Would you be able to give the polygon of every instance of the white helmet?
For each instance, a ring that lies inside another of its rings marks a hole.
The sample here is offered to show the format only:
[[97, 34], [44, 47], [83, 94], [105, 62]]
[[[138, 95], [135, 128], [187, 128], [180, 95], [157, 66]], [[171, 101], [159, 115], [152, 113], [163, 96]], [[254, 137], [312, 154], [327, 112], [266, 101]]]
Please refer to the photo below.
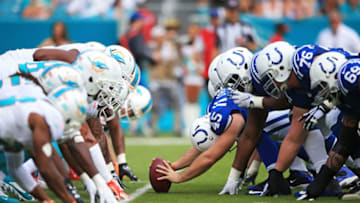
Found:
[[218, 138], [218, 136], [211, 130], [210, 123], [209, 115], [206, 115], [199, 118], [195, 119], [190, 130], [190, 137], [192, 145], [197, 149], [202, 152], [205, 151], [215, 143]]
[[222, 86], [222, 82], [221, 82], [217, 72], [217, 67], [219, 60], [222, 55], [221, 53], [220, 55], [216, 56], [212, 61], [209, 67], [208, 72], [209, 77], [209, 81], [212, 85], [213, 88], [215, 92], [221, 88]]
[[101, 43], [94, 41], [89, 41], [91, 42], [87, 42], [86, 44], [87, 48], [88, 46], [90, 50], [103, 51], [105, 51], [106, 47]]
[[[275, 98], [280, 98], [282, 93], [282, 89], [286, 87], [285, 83], [289, 77], [292, 70], [292, 58], [295, 51], [294, 47], [288, 43], [283, 41], [275, 42], [270, 44], [263, 49], [256, 53], [251, 63], [251, 76], [255, 83], [263, 85], [261, 86], [267, 94]], [[275, 82], [283, 83], [283, 87], [281, 88], [278, 87]]]
[[216, 91], [210, 80], [208, 82], [208, 92], [212, 99], [213, 98], [216, 96], [217, 90]]
[[314, 104], [318, 105], [326, 99], [336, 99], [337, 94], [338, 90], [337, 79], [337, 74], [342, 64], [346, 62], [346, 56], [339, 52], [331, 51], [332, 52], [327, 52], [317, 57], [314, 61], [310, 69], [309, 75], [311, 88], [315, 93]]
[[104, 117], [106, 121], [108, 121], [114, 118], [116, 111], [120, 109], [125, 100], [129, 93], [128, 83], [123, 79], [123, 72], [119, 69], [119, 65], [116, 60], [110, 57], [102, 52], [94, 51], [85, 51], [79, 55], [74, 64], [82, 70], [82, 74], [84, 82], [85, 89], [88, 95], [88, 104], [95, 100], [98, 102], [98, 109], [105, 114], [100, 116]]
[[233, 89], [238, 89], [243, 91], [250, 92], [252, 88], [251, 83], [250, 68], [251, 60], [253, 55], [248, 49], [241, 47], [236, 47], [225, 52], [221, 55], [217, 64], [216, 68], [211, 69], [211, 71], [215, 71], [217, 73], [212, 73], [210, 77], [216, 76], [217, 78], [213, 84], [217, 90], [219, 85], [224, 88], [229, 87]]
[[119, 112], [119, 116], [120, 118], [124, 118], [126, 117], [131, 120], [139, 119], [140, 118], [145, 114], [151, 110], [152, 106], [152, 98], [150, 93], [148, 89], [142, 86], [138, 86], [135, 90], [130, 93], [124, 104], [122, 108]]
[[64, 85], [61, 85], [53, 90], [47, 95], [50, 101], [61, 114], [65, 123], [64, 134], [65, 138], [71, 138], [74, 134], [76, 132], [80, 129], [83, 122], [85, 121], [88, 107], [86, 95], [82, 93], [79, 89]]
[[105, 50], [105, 53], [110, 56], [117, 60], [125, 74], [124, 75], [124, 79], [128, 81], [130, 85], [130, 89], [135, 89], [138, 84], [139, 84], [140, 80], [140, 70], [137, 64], [136, 63], [134, 58], [130, 51], [123, 47], [118, 45], [110, 45], [112, 46], [108, 46]]
[[73, 65], [63, 62], [59, 62], [53, 64], [45, 69], [41, 74], [39, 78], [39, 81], [41, 85], [47, 93], [48, 93], [57, 87], [61, 85], [66, 85], [77, 88], [83, 88], [84, 86], [84, 82], [80, 74], [80, 70], [75, 68]]

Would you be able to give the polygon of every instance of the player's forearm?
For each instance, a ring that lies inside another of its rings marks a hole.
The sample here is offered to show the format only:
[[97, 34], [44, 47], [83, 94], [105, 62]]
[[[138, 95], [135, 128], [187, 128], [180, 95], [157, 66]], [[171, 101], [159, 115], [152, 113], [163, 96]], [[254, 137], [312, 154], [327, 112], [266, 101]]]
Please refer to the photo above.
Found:
[[216, 161], [216, 159], [214, 159], [208, 156], [204, 156], [200, 158], [200, 155], [193, 163], [193, 164], [182, 173], [180, 175], [180, 182], [185, 182], [190, 180], [202, 174], [210, 168]]
[[91, 158], [91, 157], [87, 144], [83, 142], [81, 143], [74, 143], [73, 141], [70, 143], [68, 143], [69, 148], [72, 153], [72, 155], [76, 158], [78, 165], [80, 165], [83, 170], [78, 172], [76, 171], [77, 174], [81, 174], [85, 171], [90, 177], [92, 177], [99, 173], [94, 164]]
[[57, 49], [39, 49], [34, 52], [33, 57], [34, 61], [43, 61], [56, 60], [72, 63], [74, 62], [79, 52], [78, 50], [74, 49], [68, 51]]
[[253, 139], [249, 136], [245, 134], [242, 134], [239, 139], [239, 142], [238, 142], [236, 154], [233, 162], [232, 167], [235, 168], [240, 171], [245, 171], [249, 159], [252, 153], [256, 146], [257, 142], [258, 139]]
[[288, 109], [292, 106], [291, 105], [287, 100], [285, 97], [281, 97], [280, 99], [276, 99], [268, 96], [269, 97], [264, 97], [263, 102], [264, 109], [281, 110]]
[[117, 155], [124, 153], [125, 153], [125, 142], [124, 133], [119, 122], [119, 118], [116, 116], [113, 120], [109, 121], [108, 124], [110, 134], [112, 143], [116, 154]]
[[175, 170], [182, 169], [189, 166], [189, 165], [202, 153], [195, 148], [196, 147], [191, 147], [189, 150], [176, 161], [171, 164], [172, 168]]
[[298, 120], [302, 114], [306, 112], [306, 110], [298, 111], [300, 110], [293, 109], [294, 114], [292, 120], [289, 132], [288, 133], [282, 143], [280, 148], [278, 157], [277, 162], [275, 168], [279, 171], [283, 172], [289, 167], [296, 156], [300, 148], [305, 141], [306, 138], [308, 134], [308, 131], [304, 130], [302, 127], [304, 122], [299, 122]]

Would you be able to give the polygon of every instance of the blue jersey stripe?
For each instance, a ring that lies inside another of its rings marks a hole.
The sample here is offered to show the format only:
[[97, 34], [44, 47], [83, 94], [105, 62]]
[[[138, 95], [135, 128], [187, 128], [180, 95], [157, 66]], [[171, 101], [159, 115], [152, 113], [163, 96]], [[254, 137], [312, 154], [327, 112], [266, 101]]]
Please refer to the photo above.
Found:
[[284, 115], [279, 116], [271, 120], [266, 122], [265, 127], [270, 125], [276, 122], [280, 121], [289, 117], [289, 115], [288, 114], [284, 114]]
[[286, 127], [290, 126], [290, 122], [288, 123], [286, 123], [273, 129], [268, 132], [266, 132], [270, 135], [275, 133], [275, 132], [280, 130]]

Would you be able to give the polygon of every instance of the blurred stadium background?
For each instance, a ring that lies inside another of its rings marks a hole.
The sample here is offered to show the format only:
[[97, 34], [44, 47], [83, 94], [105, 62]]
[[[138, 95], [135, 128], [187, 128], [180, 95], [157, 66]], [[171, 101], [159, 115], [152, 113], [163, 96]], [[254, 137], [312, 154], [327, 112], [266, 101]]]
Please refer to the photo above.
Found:
[[[178, 135], [184, 135], [193, 118], [205, 112], [209, 97], [207, 93], [207, 68], [211, 60], [219, 51], [219, 40], [216, 31], [228, 21], [228, 12], [235, 12], [242, 24], [246, 23], [252, 31], [250, 40], [257, 45], [250, 48], [254, 51], [264, 46], [270, 41], [283, 39], [295, 45], [300, 45], [317, 42], [320, 32], [334, 23], [329, 17], [333, 11], [337, 11], [341, 14], [343, 24], [355, 30], [358, 36], [360, 29], [360, 5], [358, 0], [178, 0], [0, 0], [0, 54], [12, 49], [27, 48], [76, 42], [98, 41], [105, 45], [120, 44], [130, 47], [142, 71], [142, 77], [141, 84], [150, 88], [153, 94], [153, 110], [151, 114], [136, 123], [128, 122], [123, 122], [125, 127], [135, 134], [155, 135], [159, 132], [172, 132]], [[353, 44], [360, 49], [360, 45], [354, 39]]]

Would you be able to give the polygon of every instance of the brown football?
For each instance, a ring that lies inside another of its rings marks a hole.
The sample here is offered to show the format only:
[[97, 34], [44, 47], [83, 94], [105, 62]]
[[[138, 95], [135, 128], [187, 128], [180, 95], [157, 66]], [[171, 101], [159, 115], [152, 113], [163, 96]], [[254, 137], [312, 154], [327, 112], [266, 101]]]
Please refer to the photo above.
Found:
[[165, 161], [162, 158], [158, 157], [157, 158], [153, 160], [151, 166], [150, 165], [149, 176], [151, 185], [155, 192], [162, 193], [166, 193], [169, 191], [171, 184], [171, 182], [167, 180], [160, 180], [162, 181], [157, 180], [157, 178], [163, 176], [163, 175], [157, 172], [156, 171], [156, 166], [159, 165], [164, 165], [163, 161]]

